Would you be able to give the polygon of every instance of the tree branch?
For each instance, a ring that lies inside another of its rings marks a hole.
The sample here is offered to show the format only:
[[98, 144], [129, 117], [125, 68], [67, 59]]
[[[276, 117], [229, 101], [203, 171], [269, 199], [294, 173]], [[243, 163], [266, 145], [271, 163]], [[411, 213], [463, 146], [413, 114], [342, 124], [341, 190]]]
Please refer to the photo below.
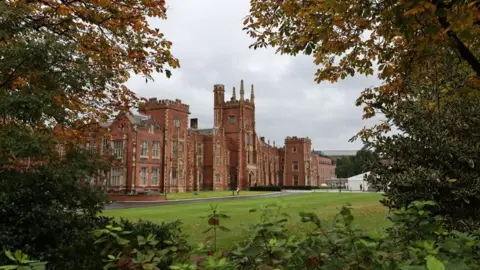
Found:
[[[441, 26], [447, 33], [448, 37], [451, 39], [453, 44], [458, 51], [463, 60], [467, 62], [480, 78], [480, 62], [470, 50], [460, 39], [455, 32], [450, 29], [450, 24], [444, 16], [439, 16], [438, 18]], [[439, 9], [447, 8], [447, 6], [441, 1], [436, 3]]]

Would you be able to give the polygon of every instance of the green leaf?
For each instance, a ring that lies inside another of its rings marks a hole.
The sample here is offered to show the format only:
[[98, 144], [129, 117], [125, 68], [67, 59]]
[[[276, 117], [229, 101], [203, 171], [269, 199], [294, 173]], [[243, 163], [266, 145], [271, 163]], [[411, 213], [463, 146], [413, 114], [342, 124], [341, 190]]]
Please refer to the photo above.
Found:
[[402, 270], [425, 270], [425, 267], [423, 266], [415, 266], [409, 265], [407, 266], [403, 266], [399, 269]]
[[138, 245], [143, 245], [147, 242], [146, 241], [144, 237], [139, 235], [138, 237], [137, 235], [137, 239]]
[[130, 241], [127, 239], [121, 238], [117, 238], [117, 243], [120, 245], [125, 245], [129, 243]]
[[7, 257], [11, 260], [16, 262], [17, 261], [13, 255], [9, 250], [5, 250], [4, 252]]
[[427, 264], [427, 269], [430, 270], [445, 270], [444, 264], [440, 261], [438, 260], [433, 256], [429, 256], [426, 258]]
[[116, 231], [122, 231], [122, 228], [120, 227], [112, 227], [111, 230]]
[[231, 230], [223, 226], [219, 226], [218, 228], [223, 231], [226, 232], [231, 232]]
[[108, 240], [107, 238], [101, 238], [97, 240], [93, 243], [95, 244], [98, 244], [104, 242]]
[[16, 265], [7, 265], [3, 266], [0, 266], [0, 269], [5, 270], [11, 270], [16, 269], [19, 267]]
[[209, 227], [209, 228], [202, 232], [202, 234], [208, 233], [211, 229], [212, 231], [212, 227]]

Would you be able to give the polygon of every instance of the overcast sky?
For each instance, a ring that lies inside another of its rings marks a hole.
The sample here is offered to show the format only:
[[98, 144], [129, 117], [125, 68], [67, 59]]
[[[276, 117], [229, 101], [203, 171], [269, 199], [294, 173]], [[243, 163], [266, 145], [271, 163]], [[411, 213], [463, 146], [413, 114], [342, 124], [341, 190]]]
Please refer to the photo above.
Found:
[[315, 66], [312, 62], [313, 58], [305, 56], [295, 57], [276, 55], [273, 49], [252, 50], [247, 47], [253, 42], [242, 29], [243, 18], [249, 12], [249, 1], [245, 0], [182, 0], [180, 1], [167, 1], [169, 8], [167, 21], [152, 20], [152, 27], [158, 27], [173, 44], [172, 52], [180, 60], [181, 68], [173, 71], [173, 76], [167, 80], [163, 74], [154, 75], [155, 81], [146, 83], [144, 78], [134, 77], [129, 81], [128, 86], [142, 97], [157, 97], [161, 99], [180, 99], [185, 103], [190, 105], [191, 117], [199, 119], [199, 128], [211, 128], [213, 123], [213, 84], [224, 84], [226, 89], [226, 98], [230, 99], [232, 87], [237, 87], [237, 98], [240, 80], [244, 79], [246, 86], [255, 85], [256, 119], [256, 128], [258, 135], [283, 146], [284, 137], [289, 136], [308, 137], [312, 139], [312, 147], [316, 150], [355, 150], [361, 148], [361, 142], [349, 143], [349, 139], [364, 126], [373, 122], [362, 121], [362, 109], [355, 106], [354, 102], [364, 88], [378, 84], [378, 80], [373, 77], [358, 76], [334, 84], [328, 83], [316, 84], [314, 80]]

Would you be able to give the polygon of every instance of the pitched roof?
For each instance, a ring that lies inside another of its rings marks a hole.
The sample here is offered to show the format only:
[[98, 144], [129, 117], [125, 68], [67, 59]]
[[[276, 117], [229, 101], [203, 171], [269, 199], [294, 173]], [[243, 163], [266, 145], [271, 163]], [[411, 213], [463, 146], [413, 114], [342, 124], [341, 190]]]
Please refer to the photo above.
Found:
[[206, 135], [213, 135], [213, 130], [215, 129], [211, 128], [209, 129], [190, 129], [190, 131], [201, 134]]
[[[123, 113], [119, 113], [116, 118], [117, 118], [122, 115], [126, 115], [127, 118], [132, 124], [137, 125], [143, 125], [147, 121], [152, 118], [151, 116], [138, 113], [127, 112], [125, 113], [121, 112]], [[106, 122], [100, 124], [103, 128], [107, 128], [111, 126], [111, 124], [116, 120], [114, 119], [113, 119]], [[154, 121], [157, 126], [159, 125]]]
[[358, 150], [323, 150], [319, 151], [314, 151], [314, 153], [329, 156], [355, 156]]
[[370, 171], [367, 172], [366, 172], [353, 176], [349, 177], [348, 180], [363, 180], [366, 175], [367, 177], [370, 173]]

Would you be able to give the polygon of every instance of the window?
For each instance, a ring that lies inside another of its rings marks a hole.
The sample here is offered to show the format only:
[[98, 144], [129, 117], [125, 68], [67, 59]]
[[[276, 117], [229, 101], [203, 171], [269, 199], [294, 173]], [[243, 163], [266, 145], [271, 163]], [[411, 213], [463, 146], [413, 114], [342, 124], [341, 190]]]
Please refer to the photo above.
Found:
[[108, 154], [109, 148], [109, 141], [106, 137], [102, 137], [102, 146], [101, 153], [104, 154]]
[[220, 183], [220, 181], [221, 177], [219, 173], [217, 173], [215, 179], [216, 183]]
[[113, 148], [114, 156], [117, 158], [122, 159], [123, 157], [123, 140], [117, 140], [112, 143], [114, 144], [113, 146], [114, 150]]
[[297, 152], [297, 148], [295, 147], [293, 147], [292, 152], [295, 152], [293, 153]]
[[183, 153], [184, 149], [184, 145], [183, 142], [178, 142], [178, 150], [179, 154]]
[[306, 176], [306, 185], [309, 186], [310, 186], [310, 176]]
[[251, 144], [251, 136], [248, 132], [245, 136], [246, 136], [246, 144], [249, 145]]
[[200, 143], [198, 143], [197, 146], [197, 153], [198, 155], [202, 155], [203, 149], [203, 145]]
[[183, 170], [181, 166], [180, 165], [180, 169], [179, 169], [177, 174], [178, 178], [178, 183], [179, 185], [183, 185]]
[[229, 166], [230, 164], [230, 153], [227, 149], [226, 165]]
[[144, 185], [143, 186], [147, 185], [147, 168], [145, 167], [141, 167], [140, 172], [140, 185]]
[[111, 172], [110, 183], [111, 186], [120, 186], [121, 184], [121, 178], [122, 180], [121, 172], [122, 172], [121, 168], [112, 168]]
[[141, 146], [141, 151], [140, 156], [143, 157], [148, 157], [148, 142], [146, 141], [142, 141]]
[[178, 146], [178, 142], [174, 141], [172, 143], [172, 149], [171, 158], [177, 158]]
[[217, 143], [215, 147], [215, 165], [217, 166], [221, 164], [220, 153], [220, 145]]
[[247, 155], [247, 164], [253, 164], [253, 152], [250, 150], [248, 150]]
[[180, 127], [180, 121], [177, 117], [175, 120], [174, 118], [174, 125], [177, 129], [178, 128]]
[[203, 165], [203, 163], [202, 156], [197, 156], [197, 165], [198, 167], [202, 167]]
[[152, 151], [152, 158], [158, 159], [160, 156], [160, 143], [158, 142], [153, 142]]
[[199, 171], [197, 175], [198, 179], [197, 177], [198, 183], [198, 190], [203, 189], [203, 174]]
[[298, 171], [299, 170], [299, 166], [297, 161], [294, 161], [292, 165], [294, 165], [292, 167], [294, 171]]
[[171, 170], [171, 185], [175, 185], [176, 184], [177, 174], [177, 168], [173, 167]]
[[159, 168], [152, 168], [151, 176], [152, 178], [152, 186], [155, 186], [159, 184]]
[[298, 175], [294, 175], [293, 178], [293, 184], [294, 186], [298, 186]]
[[64, 145], [62, 144], [58, 144], [57, 147], [57, 151], [59, 158], [63, 158], [65, 153], [64, 152]]
[[306, 168], [309, 169], [310, 167], [310, 161], [307, 161], [306, 164]]
[[228, 118], [229, 124], [233, 124], [232, 125], [236, 123], [236, 117], [234, 116], [229, 116]]
[[97, 148], [95, 138], [90, 138], [88, 145], [88, 151], [93, 154], [97, 152]]
[[154, 126], [153, 125], [149, 125], [149, 127], [148, 132], [153, 134], [154, 132]]

